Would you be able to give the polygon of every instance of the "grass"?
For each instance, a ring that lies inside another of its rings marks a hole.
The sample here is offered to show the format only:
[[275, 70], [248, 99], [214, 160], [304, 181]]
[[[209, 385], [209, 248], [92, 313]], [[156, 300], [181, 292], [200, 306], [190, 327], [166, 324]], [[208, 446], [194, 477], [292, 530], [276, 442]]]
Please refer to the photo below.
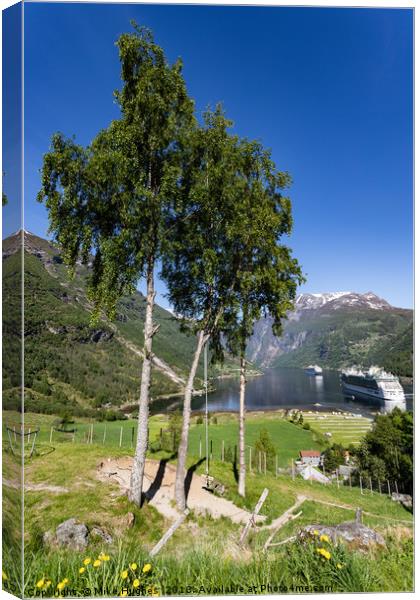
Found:
[[355, 445], [359, 444], [362, 438], [372, 427], [372, 420], [365, 417], [355, 417], [349, 414], [332, 414], [303, 412], [304, 421], [308, 423], [313, 430], [317, 431], [323, 435], [327, 433], [331, 433], [330, 441], [340, 443], [347, 447], [351, 444]]
[[[150, 580], [162, 594], [190, 586], [221, 593], [222, 586], [256, 586], [258, 593], [268, 593], [267, 582], [288, 590], [307, 585], [310, 591], [329, 585], [332, 591], [394, 591], [412, 589], [411, 515], [400, 505], [377, 493], [361, 495], [358, 488], [325, 486], [284, 475], [247, 473], [247, 497], [238, 497], [233, 465], [219, 460], [215, 449], [210, 472], [226, 485], [226, 498], [251, 511], [265, 486], [270, 491], [261, 513], [267, 517], [266, 524], [278, 517], [295, 502], [298, 495], [305, 495], [308, 499], [301, 507], [302, 515], [279, 531], [275, 541], [286, 539], [307, 524], [334, 524], [353, 519], [355, 507], [362, 507], [365, 522], [389, 537], [388, 552], [380, 551], [364, 556], [341, 547], [334, 550], [334, 561], [322, 561], [312, 546], [297, 543], [272, 549], [263, 557], [261, 549], [269, 534], [267, 530], [252, 531], [246, 549], [240, 550], [237, 544], [241, 527], [224, 518], [216, 520], [192, 514], [171, 539], [153, 564], [153, 576]], [[133, 454], [128, 445], [119, 447], [119, 427], [131, 427], [131, 422], [107, 423], [110, 445], [96, 442], [102, 424], [95, 424], [98, 434], [92, 443], [53, 440], [54, 450], [26, 461], [25, 482], [61, 486], [68, 490], [57, 493], [46, 491], [27, 491], [25, 495], [25, 592], [29, 597], [40, 590], [33, 585], [43, 577], [50, 577], [52, 590], [65, 578], [69, 578], [69, 587], [77, 597], [85, 594], [84, 590], [111, 590], [111, 595], [119, 594], [124, 583], [119, 576], [131, 561], [141, 565], [150, 560], [148, 552], [168, 527], [168, 523], [150, 504], [138, 509], [120, 494], [116, 484], [99, 481], [96, 477], [96, 467], [103, 459]], [[106, 547], [98, 540], [89, 547], [89, 556], [95, 558], [102, 551], [112, 558], [98, 570], [91, 568], [89, 582], [78, 576], [83, 554], [44, 547], [42, 534], [72, 516], [90, 526], [99, 525], [113, 536], [114, 542]], [[283, 449], [285, 465], [289, 456], [295, 456], [297, 448], [314, 446], [313, 434], [280, 418], [275, 414], [265, 415], [250, 413], [248, 417], [248, 442], [252, 443], [260, 427], [266, 426], [279, 452]], [[4, 555], [4, 567], [10, 584], [18, 581], [19, 522], [15, 518], [19, 491], [6, 486], [4, 537], [10, 544]], [[226, 444], [236, 442], [236, 420], [228, 415], [219, 415], [218, 425], [211, 425], [210, 432], [216, 444], [224, 438]], [[195, 446], [203, 433], [201, 425], [192, 425], [189, 466], [198, 463]], [[4, 453], [3, 468], [9, 479], [17, 479], [19, 462], [8, 453]], [[52, 417], [28, 415], [28, 420], [41, 427], [42, 435], [48, 436]], [[151, 436], [158, 436], [160, 428], [166, 426], [166, 417], [157, 415], [150, 420]], [[134, 526], [127, 528], [124, 518], [130, 510], [135, 515]], [[82, 420], [77, 426], [86, 433], [90, 423]], [[336, 570], [338, 560], [346, 563], [346, 570]], [[164, 452], [158, 452], [152, 458], [169, 457]], [[197, 466], [197, 474], [205, 472], [203, 463]], [[7, 414], [5, 421], [13, 422], [13, 415]], [[330, 506], [319, 502], [328, 502], [343, 506]]]

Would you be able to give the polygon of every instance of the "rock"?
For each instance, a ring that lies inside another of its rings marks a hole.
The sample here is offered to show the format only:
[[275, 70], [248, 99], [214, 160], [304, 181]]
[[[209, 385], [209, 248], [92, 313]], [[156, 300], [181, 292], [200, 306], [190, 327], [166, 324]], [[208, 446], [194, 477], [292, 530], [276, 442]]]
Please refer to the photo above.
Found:
[[44, 544], [52, 546], [56, 545], [61, 547], [65, 547], [69, 549], [81, 551], [87, 547], [88, 543], [88, 529], [85, 524], [77, 522], [75, 518], [71, 518], [59, 525], [54, 533], [51, 531], [47, 531], [43, 537]]
[[393, 501], [400, 502], [405, 508], [410, 509], [413, 507], [412, 496], [405, 494], [397, 493], [393, 492], [391, 498]]
[[89, 536], [96, 536], [102, 539], [105, 543], [110, 544], [114, 541], [111, 535], [103, 529], [99, 527], [96, 526], [91, 529]]
[[361, 523], [361, 510], [357, 508], [356, 515], [356, 520], [345, 522], [335, 526], [309, 525], [302, 529], [299, 535], [302, 539], [309, 533], [313, 534], [315, 530], [321, 535], [327, 535], [333, 543], [343, 542], [364, 548], [374, 545], [386, 546], [385, 541], [383, 537], [374, 530], [366, 526]]

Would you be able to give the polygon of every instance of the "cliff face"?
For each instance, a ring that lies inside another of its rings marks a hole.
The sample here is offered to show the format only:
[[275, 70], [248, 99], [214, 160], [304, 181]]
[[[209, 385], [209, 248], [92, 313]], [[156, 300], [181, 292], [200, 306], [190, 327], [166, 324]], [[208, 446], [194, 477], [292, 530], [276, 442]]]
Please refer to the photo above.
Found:
[[340, 368], [357, 364], [368, 366], [378, 364], [391, 370], [400, 375], [412, 376], [412, 346], [413, 314], [411, 310], [397, 308], [371, 292], [360, 294], [352, 292], [337, 292], [321, 294], [302, 294], [297, 297], [294, 311], [290, 313], [284, 323], [283, 333], [281, 337], [274, 336], [271, 329], [272, 321], [269, 317], [256, 322], [253, 335], [248, 346], [248, 358], [261, 367], [286, 366], [302, 367], [315, 362], [326, 368]]

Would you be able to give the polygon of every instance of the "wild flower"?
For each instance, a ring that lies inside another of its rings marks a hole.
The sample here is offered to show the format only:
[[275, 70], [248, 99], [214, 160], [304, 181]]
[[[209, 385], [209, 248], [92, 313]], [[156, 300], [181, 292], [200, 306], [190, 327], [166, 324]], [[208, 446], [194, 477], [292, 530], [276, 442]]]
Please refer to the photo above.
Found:
[[7, 581], [8, 579], [8, 578], [5, 572], [2, 569], [2, 581]]
[[317, 552], [321, 555], [328, 560], [330, 560], [331, 556], [331, 553], [327, 550], [324, 548], [317, 548]]
[[138, 588], [140, 584], [140, 580], [138, 579], [134, 579], [133, 583], [133, 587], [136, 588]]
[[83, 564], [86, 566], [90, 564], [91, 563], [91, 559], [92, 558], [88, 557], [83, 560]]
[[39, 589], [43, 587], [45, 582], [45, 580], [46, 579], [42, 578], [36, 583], [36, 587]]
[[63, 580], [57, 584], [57, 588], [60, 592], [61, 591], [65, 588], [66, 584], [66, 582], [67, 581]]
[[340, 563], [336, 563], [338, 564], [336, 565], [339, 570], [341, 570], [343, 567], [344, 566]]
[[128, 570], [125, 570], [121, 572], [121, 577], [122, 579], [126, 579], [128, 576]]
[[98, 567], [102, 564], [101, 560], [98, 559], [94, 561], [93, 566], [93, 567], [97, 568]]
[[101, 552], [99, 556], [98, 557], [99, 560], [104, 561], [108, 561], [110, 560], [110, 556]]
[[321, 535], [319, 539], [320, 539], [321, 542], [325, 542], [329, 543], [330, 541], [330, 539], [328, 535], [324, 534], [322, 535]]
[[85, 571], [86, 570], [85, 567], [80, 567], [79, 570], [79, 574], [83, 574]]
[[319, 531], [317, 530], [313, 530], [313, 534], [316, 536], [320, 535], [319, 534]]
[[137, 564], [134, 562], [130, 564], [130, 567], [132, 571], [136, 571], [137, 567]]
[[148, 563], [144, 565], [142, 570], [144, 574], [148, 572], [152, 569], [152, 565], [149, 563]]

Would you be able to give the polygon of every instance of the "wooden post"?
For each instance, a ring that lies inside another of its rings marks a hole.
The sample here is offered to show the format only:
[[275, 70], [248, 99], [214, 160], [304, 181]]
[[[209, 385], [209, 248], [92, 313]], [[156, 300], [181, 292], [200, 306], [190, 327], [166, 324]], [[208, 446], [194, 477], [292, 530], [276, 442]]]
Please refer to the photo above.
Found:
[[120, 432], [119, 447], [123, 446], [122, 445], [123, 428], [121, 425]]
[[350, 487], [352, 488], [352, 484], [351, 471], [349, 474]]
[[93, 436], [94, 426], [92, 422], [91, 429], [91, 436], [90, 443], [93, 444]]
[[28, 432], [28, 437], [27, 444], [30, 445], [31, 431], [31, 429], [29, 429]]
[[254, 509], [253, 513], [252, 513], [248, 522], [245, 526], [241, 534], [239, 541], [239, 545], [242, 545], [246, 538], [252, 525], [255, 524], [255, 516], [258, 515], [266, 499], [269, 492], [270, 491], [265, 487]]
[[75, 443], [75, 432], [74, 430], [72, 438], [72, 442]]
[[363, 477], [359, 476], [360, 488], [360, 492], [362, 496], [363, 494], [363, 489], [362, 478]]
[[32, 446], [31, 449], [30, 454], [30, 456], [31, 458], [33, 454], [35, 449], [35, 444], [37, 435], [37, 431], [35, 431], [33, 438]]
[[135, 429], [136, 428], [132, 427], [131, 443], [131, 448], [133, 448], [134, 438], [135, 433]]
[[105, 424], [103, 436], [103, 446], [105, 443], [106, 437], [107, 427], [106, 422]]
[[214, 441], [210, 440], [210, 459], [214, 458], [213, 457], [213, 442]]
[[185, 510], [166, 532], [163, 536], [153, 548], [150, 553], [151, 557], [155, 556], [162, 548], [172, 536], [179, 527], [182, 524], [189, 513], [189, 509], [185, 509]]
[[221, 457], [222, 462], [224, 462], [224, 440], [222, 440], [222, 444]]
[[53, 427], [51, 427], [50, 432], [50, 443], [52, 443]]
[[261, 451], [259, 451], [258, 460], [258, 468], [260, 474], [262, 470], [261, 463]]
[[390, 484], [389, 480], [387, 480], [388, 493], [389, 497], [391, 497], [391, 493]]
[[14, 435], [14, 440], [16, 443], [17, 438], [16, 437], [16, 430], [14, 425], [13, 429]]

